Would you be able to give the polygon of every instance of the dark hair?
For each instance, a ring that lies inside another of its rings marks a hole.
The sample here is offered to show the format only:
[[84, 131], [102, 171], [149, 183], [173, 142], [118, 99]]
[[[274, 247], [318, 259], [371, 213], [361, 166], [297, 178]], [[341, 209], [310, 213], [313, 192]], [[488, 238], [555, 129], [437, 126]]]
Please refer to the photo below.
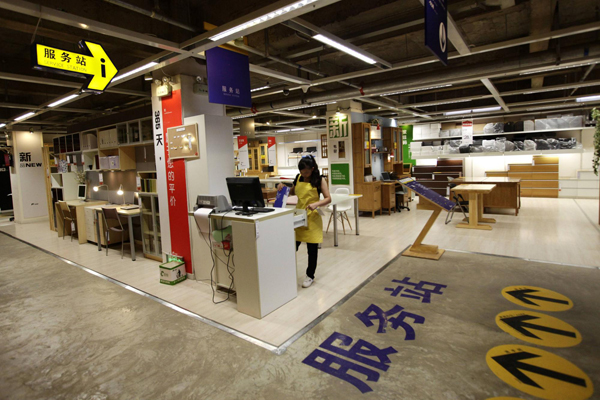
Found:
[[299, 171], [304, 170], [302, 169], [310, 168], [310, 169], [314, 168], [310, 178], [310, 182], [313, 187], [320, 189], [321, 181], [321, 175], [317, 163], [315, 159], [311, 154], [307, 156], [303, 156], [299, 162], [298, 167]]

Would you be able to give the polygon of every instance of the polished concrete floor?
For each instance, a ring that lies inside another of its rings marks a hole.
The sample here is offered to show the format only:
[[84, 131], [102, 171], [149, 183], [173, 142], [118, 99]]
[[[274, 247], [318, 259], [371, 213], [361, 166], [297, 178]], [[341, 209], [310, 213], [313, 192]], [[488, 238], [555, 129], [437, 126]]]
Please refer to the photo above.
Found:
[[[486, 353], [497, 346], [510, 345], [547, 351], [577, 366], [590, 380], [578, 385], [528, 372], [529, 378], [545, 387], [547, 379], [546, 398], [579, 399], [591, 390], [590, 398], [599, 398], [592, 388], [600, 382], [600, 320], [597, 309], [597, 291], [600, 286], [600, 270], [534, 262], [511, 258], [447, 251], [439, 262], [402, 257], [396, 258], [377, 276], [279, 356], [275, 354], [106, 281], [0, 233], [0, 358], [0, 399], [318, 399], [361, 398], [426, 400], [483, 399], [506, 396], [528, 400], [536, 398], [504, 382], [486, 365]], [[504, 311], [529, 309], [507, 300], [500, 292], [506, 287], [524, 285], [556, 291], [573, 301], [571, 310], [545, 313], [566, 322], [580, 333], [582, 342], [572, 347], [554, 348], [526, 342], [507, 333], [496, 324], [496, 315]], [[415, 287], [391, 281], [409, 278], [411, 283], [425, 281], [438, 284], [428, 303], [406, 291]], [[326, 340], [336, 333], [350, 337], [345, 347], [338, 339], [329, 347]], [[362, 351], [348, 350], [361, 339]], [[551, 367], [560, 379], [560, 363]], [[400, 294], [389, 290], [404, 286]]]

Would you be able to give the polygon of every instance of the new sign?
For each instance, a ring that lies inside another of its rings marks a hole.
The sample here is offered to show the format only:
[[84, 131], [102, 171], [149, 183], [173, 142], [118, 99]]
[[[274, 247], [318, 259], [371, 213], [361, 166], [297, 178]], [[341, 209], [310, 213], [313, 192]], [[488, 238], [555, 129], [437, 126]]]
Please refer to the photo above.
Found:
[[81, 90], [100, 93], [104, 91], [118, 72], [116, 68], [104, 50], [101, 45], [83, 40], [79, 42], [79, 46], [83, 49], [83, 53], [76, 53], [35, 43], [32, 47], [32, 56], [33, 68], [35, 69], [64, 74], [74, 76], [88, 78], [87, 82], [83, 86]]
[[437, 56], [444, 65], [448, 65], [447, 50], [447, 0], [425, 0], [425, 45], [433, 54]]

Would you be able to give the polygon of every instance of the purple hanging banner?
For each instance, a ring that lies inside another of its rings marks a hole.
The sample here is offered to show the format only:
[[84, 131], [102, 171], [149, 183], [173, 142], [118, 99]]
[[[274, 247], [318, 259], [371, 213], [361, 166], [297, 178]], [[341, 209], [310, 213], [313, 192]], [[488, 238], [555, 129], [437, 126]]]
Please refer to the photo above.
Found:
[[209, 93], [209, 102], [219, 104], [250, 108], [252, 105], [250, 86], [249, 57], [245, 55], [218, 47], [206, 51], [206, 55]]

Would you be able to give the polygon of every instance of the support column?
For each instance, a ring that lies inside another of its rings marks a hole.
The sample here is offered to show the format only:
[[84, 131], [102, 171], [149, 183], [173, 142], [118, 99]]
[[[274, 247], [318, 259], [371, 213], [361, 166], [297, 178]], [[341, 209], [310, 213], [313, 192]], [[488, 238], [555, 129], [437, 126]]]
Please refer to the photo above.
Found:
[[11, 181], [15, 222], [20, 223], [32, 223], [46, 220], [48, 213], [43, 163], [43, 140], [41, 132], [18, 131], [13, 132], [14, 166], [10, 168]]

